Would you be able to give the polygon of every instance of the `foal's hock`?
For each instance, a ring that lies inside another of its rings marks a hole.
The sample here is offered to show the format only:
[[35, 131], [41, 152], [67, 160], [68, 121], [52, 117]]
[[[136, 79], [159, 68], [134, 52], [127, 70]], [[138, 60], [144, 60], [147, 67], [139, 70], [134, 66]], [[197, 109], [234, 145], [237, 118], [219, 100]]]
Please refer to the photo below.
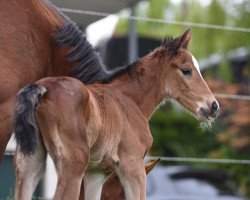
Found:
[[44, 172], [44, 165], [47, 152], [51, 155], [56, 167], [58, 178], [57, 188], [55, 193], [54, 200], [78, 199], [80, 191], [81, 181], [84, 176], [84, 186], [85, 200], [93, 200], [100, 199], [103, 184], [110, 173], [115, 170], [124, 189], [126, 200], [141, 200], [146, 199], [146, 175], [143, 160], [152, 143], [152, 137], [148, 125], [148, 120], [158, 105], [166, 98], [174, 98], [183, 106], [196, 116], [198, 120], [207, 122], [216, 117], [219, 107], [217, 102], [201, 75], [197, 61], [187, 49], [191, 36], [191, 31], [187, 30], [184, 34], [177, 38], [167, 37], [161, 46], [131, 65], [119, 68], [114, 71], [109, 71], [101, 65], [96, 65], [84, 70], [85, 75], [90, 70], [91, 76], [86, 76], [95, 84], [85, 85], [77, 79], [66, 77], [53, 77], [42, 79], [34, 84], [27, 86], [19, 92], [16, 105], [14, 129], [18, 143], [15, 160], [16, 178], [15, 199], [24, 200], [31, 199], [34, 188]]

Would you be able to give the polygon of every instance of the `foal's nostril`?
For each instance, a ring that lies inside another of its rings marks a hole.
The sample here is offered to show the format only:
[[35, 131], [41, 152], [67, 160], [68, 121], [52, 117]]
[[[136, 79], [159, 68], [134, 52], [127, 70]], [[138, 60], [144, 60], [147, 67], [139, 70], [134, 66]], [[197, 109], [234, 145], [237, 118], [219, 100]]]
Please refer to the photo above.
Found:
[[219, 106], [218, 105], [218, 104], [215, 100], [212, 104], [212, 109], [213, 111], [217, 111]]

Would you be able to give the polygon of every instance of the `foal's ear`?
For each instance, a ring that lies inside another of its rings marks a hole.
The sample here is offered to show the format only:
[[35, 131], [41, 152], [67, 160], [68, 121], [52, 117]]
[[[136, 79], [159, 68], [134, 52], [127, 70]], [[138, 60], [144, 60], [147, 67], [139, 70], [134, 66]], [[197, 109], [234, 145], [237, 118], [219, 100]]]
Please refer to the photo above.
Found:
[[180, 38], [179, 43], [179, 47], [186, 49], [188, 48], [189, 43], [191, 39], [191, 34], [192, 36], [191, 31], [191, 29], [187, 29], [183, 34], [183, 35], [178, 38]]

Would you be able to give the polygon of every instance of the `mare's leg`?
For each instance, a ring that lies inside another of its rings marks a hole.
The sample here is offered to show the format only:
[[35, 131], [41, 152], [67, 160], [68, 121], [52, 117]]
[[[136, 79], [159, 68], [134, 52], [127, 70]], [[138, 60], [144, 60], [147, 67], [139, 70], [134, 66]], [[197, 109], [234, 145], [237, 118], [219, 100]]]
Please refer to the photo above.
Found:
[[46, 157], [47, 154], [43, 144], [39, 142], [37, 149], [33, 155], [28, 156], [21, 153], [19, 147], [17, 147], [14, 164], [15, 168], [16, 176], [15, 190], [15, 194], [14, 199], [17, 200], [28, 200], [32, 198], [32, 195], [39, 181], [44, 174]]
[[146, 175], [145, 168], [143, 162], [143, 160], [139, 160], [135, 158], [131, 158], [130, 160], [128, 155], [126, 159], [120, 160], [119, 166], [115, 167], [117, 174], [119, 177], [120, 181], [123, 186], [125, 194], [126, 200], [145, 200], [146, 198]]
[[105, 182], [107, 177], [103, 172], [97, 171], [86, 171], [84, 178], [84, 196], [85, 196], [84, 200], [100, 200], [102, 191], [102, 187], [104, 183]]
[[11, 136], [11, 128], [12, 124], [13, 114], [15, 103], [15, 98], [8, 100], [5, 102], [4, 103], [0, 97], [0, 164], [4, 154], [5, 150], [8, 142]]
[[10, 117], [5, 119], [4, 119], [0, 121], [0, 165], [1, 163], [2, 158], [3, 160], [4, 153], [9, 140], [10, 140], [11, 134], [11, 125], [12, 121]]

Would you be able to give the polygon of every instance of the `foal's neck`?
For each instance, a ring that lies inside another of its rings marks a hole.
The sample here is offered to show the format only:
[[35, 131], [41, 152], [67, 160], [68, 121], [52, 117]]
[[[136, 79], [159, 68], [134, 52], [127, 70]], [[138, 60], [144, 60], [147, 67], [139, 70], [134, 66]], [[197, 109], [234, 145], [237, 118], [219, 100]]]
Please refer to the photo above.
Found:
[[125, 95], [132, 99], [138, 106], [145, 117], [149, 119], [159, 104], [164, 98], [164, 84], [160, 81], [161, 73], [161, 67], [163, 67], [159, 65], [159, 59], [150, 54], [137, 61], [134, 67], [127, 73], [112, 82], [115, 86], [117, 88]]

